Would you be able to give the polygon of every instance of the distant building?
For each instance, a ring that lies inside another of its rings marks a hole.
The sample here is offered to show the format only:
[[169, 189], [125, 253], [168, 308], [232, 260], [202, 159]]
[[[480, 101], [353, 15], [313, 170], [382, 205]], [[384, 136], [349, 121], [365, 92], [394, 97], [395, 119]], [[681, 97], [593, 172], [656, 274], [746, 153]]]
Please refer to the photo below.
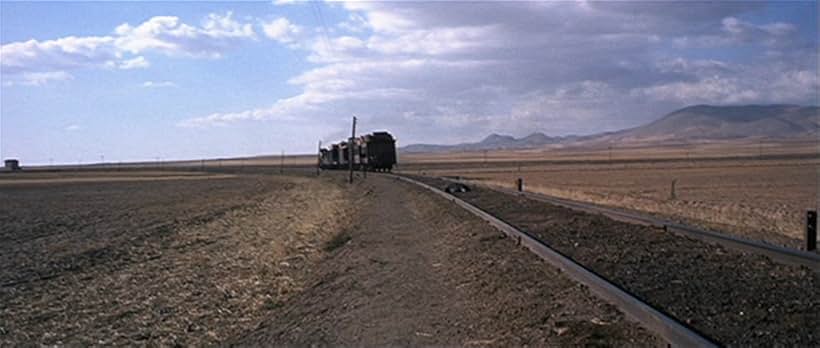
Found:
[[19, 160], [15, 159], [8, 159], [6, 160], [5, 161], [5, 165], [4, 169], [8, 171], [18, 171], [22, 169], [19, 165]]

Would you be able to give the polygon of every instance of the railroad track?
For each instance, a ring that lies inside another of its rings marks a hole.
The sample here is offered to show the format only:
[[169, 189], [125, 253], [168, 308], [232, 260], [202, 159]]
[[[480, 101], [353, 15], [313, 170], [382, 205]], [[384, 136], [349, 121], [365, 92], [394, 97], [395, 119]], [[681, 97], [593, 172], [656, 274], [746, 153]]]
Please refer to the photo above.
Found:
[[[530, 199], [560, 206], [574, 210], [595, 214], [601, 214], [615, 220], [661, 228], [667, 231], [699, 239], [708, 242], [720, 244], [730, 248], [765, 255], [776, 261], [808, 267], [816, 272], [820, 272], [820, 254], [783, 247], [695, 227], [649, 215], [560, 198], [543, 194], [524, 191], [520, 192], [515, 190], [489, 185], [479, 185], [489, 189], [507, 194], [523, 196]], [[475, 185], [475, 183], [449, 178], [439, 178], [445, 180]]]
[[619, 307], [626, 314], [663, 338], [673, 346], [690, 347], [715, 347], [719, 346], [716, 342], [683, 323], [654, 307], [622, 288], [552, 248], [534, 236], [517, 228], [469, 203], [445, 192], [424, 183], [406, 177], [390, 174], [398, 179], [424, 188], [453, 202], [464, 209], [488, 222], [520, 245], [524, 246], [546, 261], [562, 270], [573, 279], [585, 285], [600, 297]]

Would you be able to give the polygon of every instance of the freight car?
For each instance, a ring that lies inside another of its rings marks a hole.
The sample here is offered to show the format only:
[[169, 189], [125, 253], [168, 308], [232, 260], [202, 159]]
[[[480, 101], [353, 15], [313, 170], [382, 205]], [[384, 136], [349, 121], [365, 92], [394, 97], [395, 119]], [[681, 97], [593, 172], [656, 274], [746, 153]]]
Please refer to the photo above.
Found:
[[375, 132], [351, 140], [333, 144], [327, 149], [320, 149], [319, 156], [319, 165], [321, 169], [345, 169], [350, 168], [350, 161], [353, 160], [353, 168], [357, 170], [378, 171], [382, 171], [389, 172], [397, 162], [396, 158], [395, 140], [391, 134], [387, 132]]

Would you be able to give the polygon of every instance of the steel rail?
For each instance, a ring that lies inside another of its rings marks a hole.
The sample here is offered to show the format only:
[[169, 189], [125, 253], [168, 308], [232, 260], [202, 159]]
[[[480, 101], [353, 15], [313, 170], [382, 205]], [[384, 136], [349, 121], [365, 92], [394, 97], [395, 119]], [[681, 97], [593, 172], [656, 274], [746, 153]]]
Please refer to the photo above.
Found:
[[627, 315], [640, 323], [666, 340], [670, 345], [682, 347], [718, 347], [718, 344], [672, 317], [644, 302], [624, 289], [610, 282], [596, 273], [562, 254], [528, 233], [521, 231], [500, 219], [452, 195], [424, 183], [403, 176], [388, 174], [398, 179], [424, 188], [452, 202], [488, 222], [493, 226], [549, 263], [565, 272], [572, 279], [587, 286], [590, 290], [601, 298], [617, 306]]
[[785, 263], [805, 266], [817, 272], [820, 271], [820, 254], [789, 248], [751, 240], [714, 231], [707, 230], [648, 215], [632, 212], [551, 196], [544, 194], [525, 191], [521, 192], [510, 189], [487, 185], [481, 186], [504, 193], [523, 196], [535, 200], [589, 213], [604, 215], [615, 220], [662, 228], [667, 231], [699, 239], [704, 241], [721, 244], [727, 247], [764, 255], [774, 260]]

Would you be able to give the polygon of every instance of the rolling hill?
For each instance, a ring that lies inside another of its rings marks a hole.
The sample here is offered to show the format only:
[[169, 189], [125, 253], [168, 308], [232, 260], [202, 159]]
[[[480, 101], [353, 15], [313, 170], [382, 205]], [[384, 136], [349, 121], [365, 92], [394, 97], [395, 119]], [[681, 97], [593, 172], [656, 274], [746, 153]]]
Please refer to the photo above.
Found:
[[517, 138], [507, 135], [492, 134], [480, 141], [475, 143], [464, 143], [453, 145], [412, 144], [399, 149], [404, 153], [416, 152], [437, 152], [460, 151], [475, 151], [501, 149], [521, 149], [537, 147], [549, 144], [559, 143], [565, 139], [558, 137], [550, 137], [542, 133], [534, 133], [522, 138]]
[[687, 107], [672, 112], [648, 124], [620, 131], [581, 136], [550, 137], [542, 133], [534, 133], [521, 139], [506, 135], [492, 134], [479, 142], [448, 145], [417, 144], [405, 146], [399, 150], [407, 153], [416, 152], [476, 151], [495, 149], [513, 149], [536, 148], [555, 144], [584, 146], [605, 143], [628, 143], [632, 144], [655, 143], [670, 143], [732, 140], [750, 138], [787, 139], [817, 136], [820, 123], [820, 107], [815, 106], [779, 105], [758, 105], [724, 106], [699, 105]]
[[811, 136], [817, 134], [819, 108], [814, 106], [778, 105], [715, 106], [698, 105], [680, 109], [646, 125], [613, 133], [605, 136], [608, 140], [622, 142], [692, 141], [697, 140], [726, 140], [744, 138], [768, 138], [781, 139]]

